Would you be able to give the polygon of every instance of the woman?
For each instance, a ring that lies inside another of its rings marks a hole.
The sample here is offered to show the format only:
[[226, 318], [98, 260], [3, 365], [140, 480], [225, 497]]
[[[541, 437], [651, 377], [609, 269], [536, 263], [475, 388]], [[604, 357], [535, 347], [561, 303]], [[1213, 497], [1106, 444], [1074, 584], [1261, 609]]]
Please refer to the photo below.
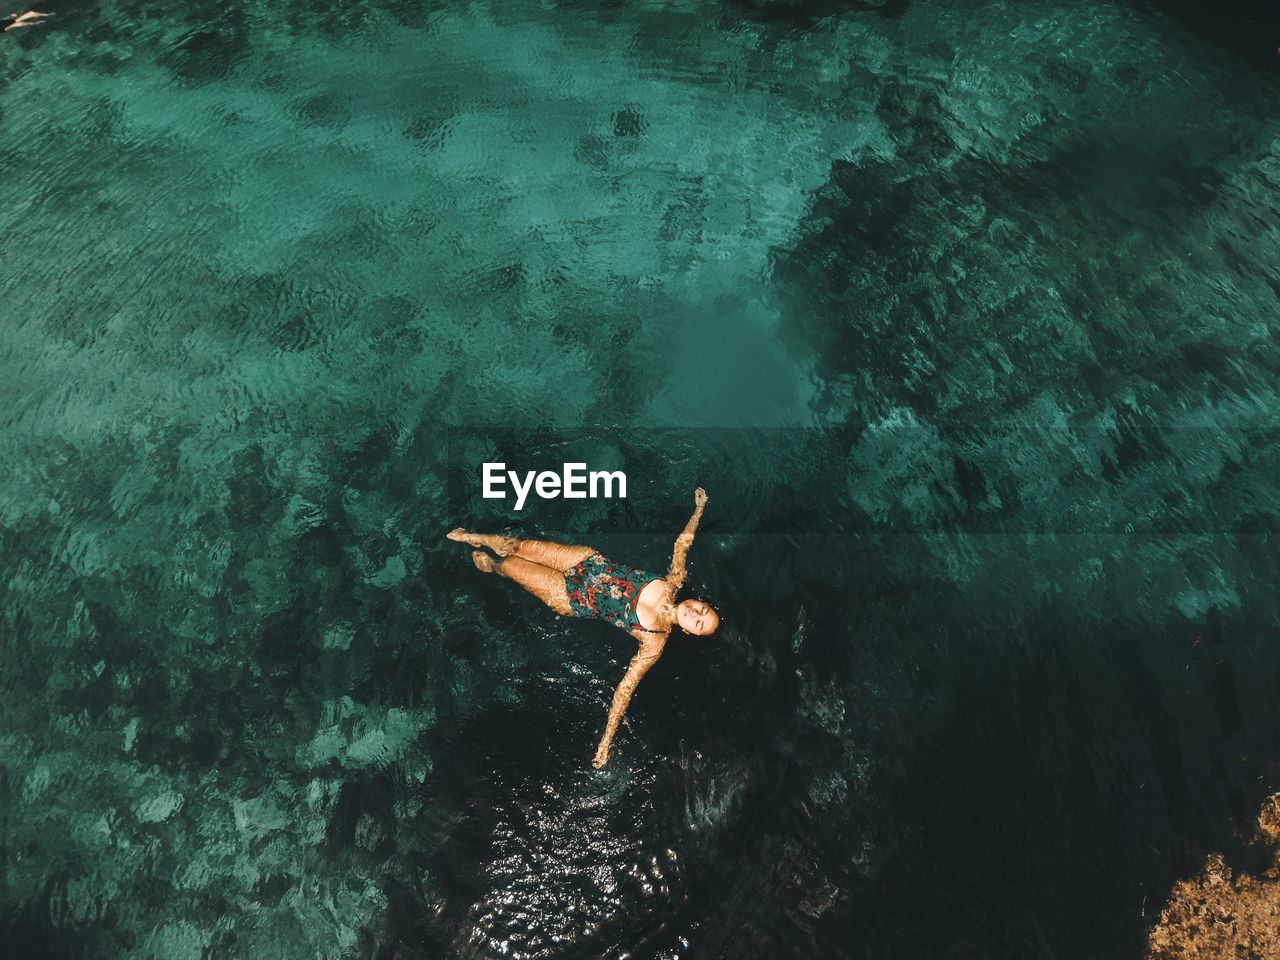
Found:
[[640, 645], [613, 697], [606, 727], [592, 763], [597, 769], [605, 765], [616, 729], [641, 678], [660, 657], [674, 625], [687, 633], [705, 637], [715, 632], [720, 621], [716, 612], [702, 600], [685, 600], [677, 604], [674, 598], [686, 579], [686, 558], [708, 498], [700, 487], [695, 492], [695, 511], [676, 540], [669, 572], [665, 576], [638, 570], [609, 559], [590, 547], [490, 534], [475, 534], [458, 527], [447, 535], [449, 539], [492, 550], [497, 560], [477, 548], [471, 555], [476, 568], [485, 573], [495, 572], [516, 582], [561, 615], [602, 619], [628, 632]]
[[44, 18], [51, 16], [53, 14], [34, 11], [27, 11], [22, 13], [12, 13], [8, 15], [0, 15], [0, 27], [5, 32], [14, 29], [28, 27], [36, 25]]

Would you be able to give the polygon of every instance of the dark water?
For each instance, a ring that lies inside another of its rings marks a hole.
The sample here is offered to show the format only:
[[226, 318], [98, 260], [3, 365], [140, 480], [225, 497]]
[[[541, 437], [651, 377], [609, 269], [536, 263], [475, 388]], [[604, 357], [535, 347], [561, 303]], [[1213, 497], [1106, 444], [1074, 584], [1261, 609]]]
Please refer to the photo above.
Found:
[[[47, 25], [0, 41], [0, 463], [0, 930], [14, 957], [186, 958], [1137, 958], [1169, 887], [1215, 849], [1239, 856], [1238, 831], [1279, 783], [1280, 169], [1276, 14], [1268, 7], [1084, 2], [946, 4], [915, 1], [877, 11], [846, 4], [66, 4]], [[638, 566], [660, 569], [702, 483], [712, 500], [691, 560], [691, 588], [723, 612], [713, 641], [676, 641], [641, 687], [605, 772], [588, 765], [631, 641], [602, 625], [561, 620], [506, 584], [481, 577], [443, 533], [459, 523], [585, 541]], [[536, 503], [520, 513], [477, 497], [479, 463], [492, 457], [532, 470], [579, 457], [629, 474], [628, 500]]]

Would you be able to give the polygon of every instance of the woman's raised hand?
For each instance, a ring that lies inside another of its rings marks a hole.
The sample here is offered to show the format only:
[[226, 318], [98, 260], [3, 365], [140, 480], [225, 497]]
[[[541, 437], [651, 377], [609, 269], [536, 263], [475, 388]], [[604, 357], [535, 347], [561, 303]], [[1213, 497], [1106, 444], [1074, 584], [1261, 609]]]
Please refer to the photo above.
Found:
[[698, 487], [695, 491], [694, 496], [696, 506], [701, 507], [705, 506], [708, 500], [707, 492], [702, 487]]

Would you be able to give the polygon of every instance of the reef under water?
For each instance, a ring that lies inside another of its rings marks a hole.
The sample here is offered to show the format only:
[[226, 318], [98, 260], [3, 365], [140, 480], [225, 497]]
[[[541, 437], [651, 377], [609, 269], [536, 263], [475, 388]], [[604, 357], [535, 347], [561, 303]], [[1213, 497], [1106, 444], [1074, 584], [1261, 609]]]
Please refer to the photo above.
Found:
[[[149, 4], [68, 0], [45, 25], [0, 36], [0, 583], [0, 940], [30, 958], [518, 958], [1140, 959], [1213, 852], [1253, 877], [1247, 834], [1280, 781], [1280, 554], [1280, 76], [1259, 50], [1274, 17], [1218, 22], [1173, 3], [1015, 2], [862, 4], [475, 2]], [[722, 612], [714, 639], [675, 640], [640, 688], [604, 771], [589, 762], [633, 641], [602, 624], [561, 619], [507, 583], [478, 574], [447, 529], [503, 527], [592, 545], [644, 569], [661, 569], [702, 485], [711, 500], [690, 560], [691, 589]], [[628, 474], [627, 499], [506, 503], [479, 498], [479, 463], [501, 459], [527, 470], [579, 459]]]
[[1150, 935], [1150, 960], [1216, 960], [1223, 957], [1267, 957], [1280, 955], [1280, 795], [1272, 795], [1263, 807], [1249, 854], [1260, 869], [1257, 877], [1247, 872], [1234, 873], [1221, 854], [1211, 853], [1198, 877], [1176, 883], [1168, 904]]

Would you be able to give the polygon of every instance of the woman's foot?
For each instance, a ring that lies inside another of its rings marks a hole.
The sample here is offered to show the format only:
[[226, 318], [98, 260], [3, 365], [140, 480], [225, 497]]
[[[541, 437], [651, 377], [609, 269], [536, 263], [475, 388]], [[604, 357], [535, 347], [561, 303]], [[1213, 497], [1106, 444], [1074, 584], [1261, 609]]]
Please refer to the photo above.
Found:
[[480, 550], [475, 550], [471, 555], [474, 564], [478, 570], [485, 573], [489, 573], [493, 572], [495, 565], [493, 558], [487, 554]]
[[461, 527], [450, 530], [446, 537], [451, 540], [465, 543], [474, 547], [484, 547], [492, 551], [500, 557], [510, 556], [515, 550], [518, 543], [517, 538], [507, 535], [491, 535], [472, 533]]

